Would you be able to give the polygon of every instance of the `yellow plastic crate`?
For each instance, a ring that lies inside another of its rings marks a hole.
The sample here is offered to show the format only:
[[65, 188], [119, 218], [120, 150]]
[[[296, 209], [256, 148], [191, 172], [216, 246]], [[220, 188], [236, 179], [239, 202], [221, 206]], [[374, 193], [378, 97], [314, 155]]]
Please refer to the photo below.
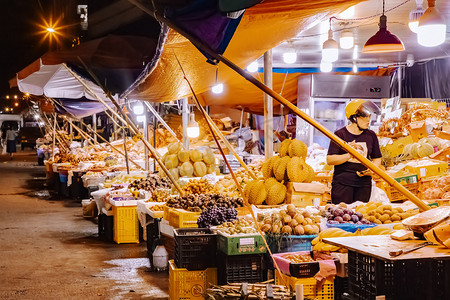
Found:
[[198, 228], [197, 221], [200, 215], [200, 212], [192, 212], [181, 209], [176, 209], [165, 206], [164, 209], [164, 213], [163, 218], [168, 221], [171, 226], [175, 228]]
[[139, 243], [139, 226], [136, 206], [113, 206], [114, 233], [113, 238], [115, 242], [119, 244], [124, 243]]
[[[325, 282], [318, 292], [316, 284], [317, 282], [314, 277], [302, 278], [298, 278], [286, 275], [282, 275], [289, 279], [289, 285], [291, 289], [295, 291], [295, 284], [303, 284], [303, 293], [305, 298], [308, 298], [320, 300], [334, 300], [334, 281], [325, 280]], [[276, 269], [275, 271], [275, 276], [274, 280], [276, 285], [284, 285], [280, 275]]]
[[189, 300], [204, 299], [203, 294], [208, 287], [208, 284], [217, 284], [217, 268], [207, 268], [206, 270], [190, 271], [184, 268], [177, 268], [173, 260], [169, 260], [169, 299]]

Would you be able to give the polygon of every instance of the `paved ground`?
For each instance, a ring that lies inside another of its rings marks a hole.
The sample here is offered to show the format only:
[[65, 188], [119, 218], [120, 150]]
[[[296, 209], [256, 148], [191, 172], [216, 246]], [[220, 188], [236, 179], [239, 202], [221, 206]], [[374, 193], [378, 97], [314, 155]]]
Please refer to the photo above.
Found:
[[0, 156], [0, 299], [168, 299], [168, 272], [158, 273], [150, 272], [145, 243], [120, 245], [104, 242], [98, 239], [96, 223], [83, 218], [80, 201], [66, 200], [58, 200], [49, 193], [45, 186], [45, 168], [37, 165], [35, 151], [24, 151], [17, 154], [12, 162], [7, 156]]

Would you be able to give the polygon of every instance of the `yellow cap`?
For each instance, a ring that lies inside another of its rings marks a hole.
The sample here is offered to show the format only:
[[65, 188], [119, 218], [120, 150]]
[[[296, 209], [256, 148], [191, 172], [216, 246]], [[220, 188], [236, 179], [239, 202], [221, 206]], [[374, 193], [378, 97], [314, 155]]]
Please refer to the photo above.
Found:
[[347, 119], [349, 119], [352, 115], [356, 114], [356, 113], [361, 106], [362, 105], [366, 102], [366, 100], [360, 99], [354, 99], [348, 103], [345, 109], [345, 114]]

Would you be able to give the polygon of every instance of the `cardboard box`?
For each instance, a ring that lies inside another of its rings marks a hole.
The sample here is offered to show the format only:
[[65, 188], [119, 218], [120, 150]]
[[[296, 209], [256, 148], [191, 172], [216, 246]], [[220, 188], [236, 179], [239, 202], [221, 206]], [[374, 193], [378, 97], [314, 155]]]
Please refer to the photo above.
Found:
[[428, 160], [434, 163], [433, 164], [422, 166], [413, 167], [411, 166], [405, 166], [408, 171], [417, 175], [419, 179], [426, 177], [436, 176], [441, 175], [447, 175], [448, 171], [448, 163], [446, 162], [441, 161], [437, 160], [430, 160], [432, 159]]
[[396, 181], [403, 185], [405, 185], [413, 183], [418, 183], [418, 176], [415, 174], [405, 174], [404, 176], [400, 177], [393, 178], [396, 180]]
[[424, 121], [420, 121], [418, 122], [412, 122], [410, 123], [411, 131], [411, 136], [414, 142], [418, 142], [421, 139], [428, 136], [425, 122]]
[[325, 194], [329, 193], [330, 189], [324, 184], [320, 183], [303, 183], [289, 182], [287, 186], [287, 199], [286, 203], [301, 207], [325, 205], [326, 203], [326, 198]]

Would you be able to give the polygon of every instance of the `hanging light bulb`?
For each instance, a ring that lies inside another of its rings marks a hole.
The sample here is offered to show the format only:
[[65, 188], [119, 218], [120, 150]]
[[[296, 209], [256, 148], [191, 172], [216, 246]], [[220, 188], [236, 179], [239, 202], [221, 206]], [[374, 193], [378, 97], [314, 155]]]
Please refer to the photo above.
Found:
[[352, 67], [353, 73], [357, 73], [358, 71], [358, 67], [357, 66], [355, 61], [353, 64], [353, 69]]
[[144, 112], [144, 107], [142, 103], [140, 102], [138, 102], [134, 105], [133, 110], [134, 114], [137, 115], [142, 115]]
[[136, 118], [137, 122], [142, 123], [144, 123], [146, 118], [146, 116], [144, 115], [138, 115]]
[[358, 45], [355, 45], [353, 50], [353, 54], [352, 58], [355, 60], [358, 59], [358, 47], [359, 49]]
[[285, 52], [287, 53], [283, 53], [283, 61], [287, 64], [292, 64], [296, 62], [297, 58], [297, 54], [294, 52]]
[[341, 34], [339, 42], [340, 42], [340, 47], [343, 49], [351, 49], [354, 45], [354, 40], [353, 33], [349, 30], [344, 30]]
[[195, 120], [195, 114], [192, 112], [190, 115], [190, 120], [187, 127], [187, 134], [189, 138], [196, 138], [198, 137], [200, 132], [198, 123]]
[[330, 29], [328, 32], [328, 40], [327, 40], [323, 43], [322, 52], [322, 61], [333, 62], [337, 61], [338, 59], [338, 44], [333, 38], [333, 33], [331, 29], [331, 25], [330, 24]]
[[409, 21], [408, 25], [411, 31], [415, 33], [417, 33], [419, 21], [419, 18], [424, 14], [425, 10], [422, 5], [423, 1], [424, 0], [416, 0], [416, 8], [410, 12], [409, 17]]
[[387, 29], [387, 18], [384, 13], [385, 11], [385, 1], [383, 0], [383, 14], [380, 16], [379, 29], [365, 44], [362, 51], [364, 53], [380, 53], [395, 52], [404, 51], [405, 47], [399, 38], [391, 33]]
[[320, 71], [323, 72], [331, 72], [332, 68], [332, 64], [331, 62], [323, 61], [322, 59], [320, 66]]
[[430, 47], [437, 46], [445, 42], [446, 36], [446, 23], [441, 15], [435, 7], [435, 0], [428, 0], [428, 8], [420, 18], [419, 21], [417, 35], [418, 43], [423, 46]]
[[248, 65], [246, 69], [247, 69], [247, 71], [252, 73], [257, 72], [259, 67], [258, 68], [258, 63], [256, 59], [255, 61], [254, 61]]
[[217, 84], [212, 87], [212, 92], [215, 94], [221, 94], [224, 90], [224, 85], [221, 83]]

